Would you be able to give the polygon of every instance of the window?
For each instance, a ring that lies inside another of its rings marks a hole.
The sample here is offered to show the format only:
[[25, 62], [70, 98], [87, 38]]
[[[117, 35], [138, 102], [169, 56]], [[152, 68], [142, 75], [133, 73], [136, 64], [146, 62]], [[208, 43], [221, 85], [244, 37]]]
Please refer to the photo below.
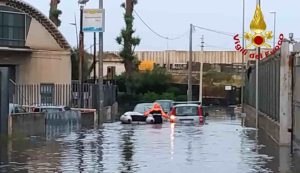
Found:
[[176, 116], [198, 116], [198, 107], [194, 106], [180, 106], [182, 107], [177, 107], [176, 110]]
[[29, 27], [30, 19], [29, 17], [22, 13], [16, 12], [12, 9], [6, 7], [0, 6], [0, 46], [1, 46], [24, 47], [27, 33]]
[[41, 103], [44, 104], [48, 105], [52, 105], [54, 100], [54, 84], [41, 84], [40, 88], [41, 98]]
[[115, 66], [108, 66], [107, 69], [107, 79], [114, 79], [116, 71], [116, 70]]

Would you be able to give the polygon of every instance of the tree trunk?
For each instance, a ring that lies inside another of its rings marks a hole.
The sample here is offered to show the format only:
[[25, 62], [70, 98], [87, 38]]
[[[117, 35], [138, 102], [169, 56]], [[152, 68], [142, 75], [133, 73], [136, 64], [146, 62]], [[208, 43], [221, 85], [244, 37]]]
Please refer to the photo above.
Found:
[[57, 11], [58, 7], [58, 2], [59, 4], [60, 0], [51, 0], [50, 4], [50, 8], [49, 17], [52, 22], [57, 26], [59, 25], [59, 21], [58, 16], [56, 16], [53, 14]]
[[133, 62], [130, 60], [124, 60], [124, 64], [126, 73], [126, 90], [127, 94], [132, 94], [131, 88], [129, 84], [130, 84], [129, 80], [130, 80], [131, 75], [133, 71]]
[[[134, 69], [133, 62], [132, 60], [126, 59], [125, 58], [124, 62], [126, 77], [127, 81], [130, 81], [129, 80]], [[133, 0], [126, 0], [126, 7], [125, 17], [132, 17], [133, 9], [134, 7]], [[132, 37], [132, 34], [127, 34], [124, 38], [124, 48], [128, 51], [132, 51], [132, 45], [130, 41]], [[128, 23], [125, 19], [126, 25], [126, 29], [127, 31], [132, 30], [132, 23]], [[128, 82], [126, 82], [126, 88], [127, 94], [132, 94], [132, 92]]]
[[133, 5], [133, 0], [126, 0], [126, 15], [132, 15], [133, 11], [134, 3]]

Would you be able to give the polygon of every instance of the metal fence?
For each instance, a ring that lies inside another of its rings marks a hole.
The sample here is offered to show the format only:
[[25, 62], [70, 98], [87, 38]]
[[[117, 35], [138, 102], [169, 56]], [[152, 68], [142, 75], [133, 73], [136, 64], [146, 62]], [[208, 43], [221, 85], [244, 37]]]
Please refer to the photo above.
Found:
[[293, 94], [293, 130], [294, 128], [293, 136], [294, 142], [300, 147], [300, 108], [300, 77], [299, 79], [300, 73], [300, 56], [299, 54], [295, 57], [294, 61], [293, 80], [293, 89], [294, 87]]
[[[259, 61], [259, 78], [258, 93], [259, 97], [258, 99], [259, 111], [267, 115], [276, 121], [279, 121], [279, 115], [280, 93], [280, 56], [276, 56], [272, 57]], [[249, 105], [255, 107], [256, 103], [256, 69], [255, 65], [249, 68], [246, 74], [244, 98], [244, 102]]]
[[[71, 84], [44, 84], [26, 85], [22, 85], [16, 84], [10, 87], [10, 102], [21, 105], [60, 105], [73, 107], [90, 108], [96, 109], [99, 104], [99, 86], [95, 84], [78, 84], [75, 83]], [[106, 84], [103, 86], [104, 94], [104, 101], [103, 106], [110, 106], [116, 101], [116, 97], [117, 87], [111, 84]]]

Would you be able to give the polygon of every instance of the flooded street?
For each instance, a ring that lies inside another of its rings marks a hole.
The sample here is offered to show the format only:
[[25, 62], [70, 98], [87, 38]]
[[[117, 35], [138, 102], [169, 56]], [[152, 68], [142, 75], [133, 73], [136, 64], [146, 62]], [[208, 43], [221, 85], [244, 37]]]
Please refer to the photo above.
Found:
[[271, 139], [261, 132], [251, 128], [242, 127], [240, 119], [222, 118], [209, 118], [206, 125], [176, 125], [168, 123], [161, 125], [122, 125], [118, 122], [110, 124], [105, 124], [101, 127], [97, 129], [85, 129], [75, 128], [71, 131], [55, 136], [49, 137], [45, 137], [34, 136], [26, 140], [16, 139], [6, 145], [1, 144], [1, 159], [0, 172], [102, 172], [113, 173], [122, 172], [126, 173], [135, 172], [149, 173], [156, 172], [170, 173], [193, 172], [217, 173], [224, 172], [237, 173], [272, 172], [293, 173], [300, 172], [300, 166], [293, 164], [300, 161], [300, 159], [289, 157], [289, 148], [279, 148], [273, 143]]

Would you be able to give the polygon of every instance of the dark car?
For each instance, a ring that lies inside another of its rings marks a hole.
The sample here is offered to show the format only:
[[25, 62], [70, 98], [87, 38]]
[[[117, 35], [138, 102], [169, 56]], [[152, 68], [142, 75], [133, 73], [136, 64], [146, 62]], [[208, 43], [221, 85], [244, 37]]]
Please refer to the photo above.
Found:
[[166, 114], [170, 114], [169, 113], [174, 105], [174, 101], [172, 100], [156, 100], [155, 102], [159, 104], [162, 108]]

